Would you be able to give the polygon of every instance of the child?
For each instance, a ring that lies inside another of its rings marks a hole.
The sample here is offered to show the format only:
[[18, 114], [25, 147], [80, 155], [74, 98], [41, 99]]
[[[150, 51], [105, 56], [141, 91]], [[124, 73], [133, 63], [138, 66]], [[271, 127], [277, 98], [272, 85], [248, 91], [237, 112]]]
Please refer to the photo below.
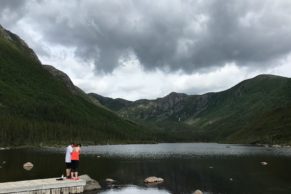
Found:
[[79, 160], [80, 150], [81, 144], [77, 144], [76, 146], [76, 143], [73, 147], [73, 150], [71, 154], [71, 178], [75, 180], [78, 180], [79, 179], [78, 174]]

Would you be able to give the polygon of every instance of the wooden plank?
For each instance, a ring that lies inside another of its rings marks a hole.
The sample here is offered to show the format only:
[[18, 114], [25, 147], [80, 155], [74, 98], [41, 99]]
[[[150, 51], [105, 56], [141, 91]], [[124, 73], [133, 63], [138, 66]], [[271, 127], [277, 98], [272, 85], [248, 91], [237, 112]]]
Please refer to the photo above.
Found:
[[86, 184], [86, 181], [81, 179], [79, 180], [65, 180], [57, 181], [56, 178], [50, 178], [48, 179], [27, 180], [25, 181], [10, 182], [0, 183], [0, 194], [15, 193], [28, 194], [37, 193], [35, 194], [41, 193], [39, 194], [55, 193], [59, 194], [60, 193], [68, 193], [70, 192], [70, 188], [75, 188], [74, 192], [77, 193], [82, 190]]

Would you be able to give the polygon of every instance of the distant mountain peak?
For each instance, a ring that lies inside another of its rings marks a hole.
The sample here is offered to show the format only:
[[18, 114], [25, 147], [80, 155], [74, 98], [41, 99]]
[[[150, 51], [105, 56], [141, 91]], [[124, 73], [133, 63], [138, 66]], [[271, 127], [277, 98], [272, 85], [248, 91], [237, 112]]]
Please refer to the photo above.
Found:
[[287, 78], [282, 76], [277, 75], [267, 74], [261, 74], [256, 76], [252, 79], [269, 79], [272, 78], [270, 79], [275, 78]]
[[164, 97], [169, 97], [182, 96], [186, 96], [188, 95], [184, 93], [172, 92], [170, 93]]
[[170, 93], [166, 96], [162, 98], [158, 98], [158, 101], [168, 101], [171, 105], [172, 103], [172, 105], [182, 101], [189, 95], [182, 93], [172, 92]]

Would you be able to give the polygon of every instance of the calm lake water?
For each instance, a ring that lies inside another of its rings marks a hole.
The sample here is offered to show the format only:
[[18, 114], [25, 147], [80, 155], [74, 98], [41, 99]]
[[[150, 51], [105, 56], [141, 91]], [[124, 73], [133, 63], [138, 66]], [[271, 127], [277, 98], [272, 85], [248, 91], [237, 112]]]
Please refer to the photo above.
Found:
[[[207, 143], [174, 143], [172, 144], [152, 144], [92, 146], [82, 147], [82, 152], [80, 164], [80, 173], [89, 175], [100, 182], [103, 187], [101, 191], [94, 191], [89, 194], [190, 194], [197, 189], [209, 194], [258, 194], [262, 193], [291, 194], [291, 148], [272, 148], [238, 145], [234, 145]], [[22, 149], [0, 150], [0, 182], [53, 177], [61, 176], [64, 172], [64, 152], [65, 148], [47, 148], [45, 149]], [[149, 176], [156, 176], [164, 178], [165, 182], [156, 186], [147, 186], [142, 181]], [[22, 167], [23, 163], [29, 161], [35, 164], [34, 168], [30, 171], [25, 171]], [[115, 185], [111, 186], [106, 185], [105, 178], [111, 178], [117, 181]], [[259, 163], [265, 161], [269, 164], [265, 167]]]

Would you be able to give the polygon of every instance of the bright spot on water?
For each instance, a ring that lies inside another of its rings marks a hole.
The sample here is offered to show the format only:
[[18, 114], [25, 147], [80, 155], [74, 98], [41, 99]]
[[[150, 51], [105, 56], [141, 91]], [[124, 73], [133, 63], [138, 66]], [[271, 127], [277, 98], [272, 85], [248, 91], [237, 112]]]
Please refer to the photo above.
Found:
[[136, 193], [141, 194], [171, 194], [168, 191], [155, 188], [143, 188], [135, 186], [127, 186], [129, 187], [118, 189], [113, 189], [101, 192], [100, 194], [138, 194]]

